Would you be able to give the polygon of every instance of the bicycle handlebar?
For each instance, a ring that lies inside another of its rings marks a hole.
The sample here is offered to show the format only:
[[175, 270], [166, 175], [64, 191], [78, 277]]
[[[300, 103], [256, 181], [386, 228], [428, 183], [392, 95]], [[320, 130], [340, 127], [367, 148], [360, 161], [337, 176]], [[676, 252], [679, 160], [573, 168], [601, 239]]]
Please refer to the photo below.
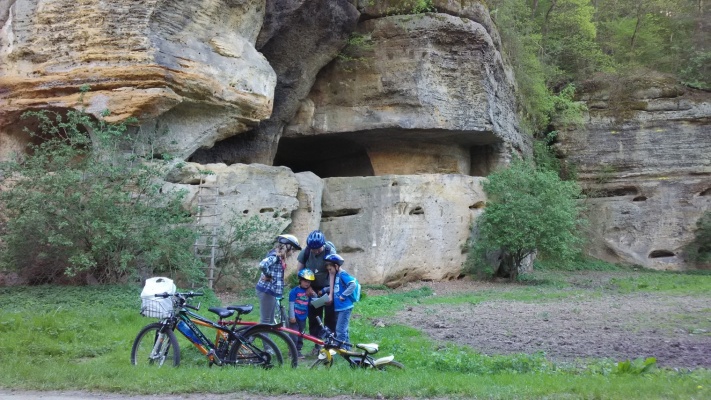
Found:
[[167, 298], [172, 296], [180, 299], [179, 304], [183, 307], [189, 308], [196, 311], [200, 311], [200, 303], [198, 306], [194, 306], [187, 303], [187, 299], [193, 297], [202, 296], [205, 294], [202, 292], [194, 292], [190, 291], [192, 292], [178, 293], [170, 294], [166, 292], [153, 295], [156, 297]]
[[325, 344], [329, 344], [332, 340], [339, 348], [344, 345], [349, 346], [354, 346], [350, 343], [342, 340], [337, 339], [335, 335], [329, 328], [324, 325], [319, 316], [316, 316], [316, 320], [320, 326], [322, 330], [322, 334], [318, 336], [320, 336]]
[[188, 298], [200, 296], [202, 296], [205, 294], [201, 292], [194, 292], [190, 291], [192, 292], [178, 293], [170, 294], [166, 292], [153, 295], [156, 297], [169, 298], [167, 297], [174, 296]]

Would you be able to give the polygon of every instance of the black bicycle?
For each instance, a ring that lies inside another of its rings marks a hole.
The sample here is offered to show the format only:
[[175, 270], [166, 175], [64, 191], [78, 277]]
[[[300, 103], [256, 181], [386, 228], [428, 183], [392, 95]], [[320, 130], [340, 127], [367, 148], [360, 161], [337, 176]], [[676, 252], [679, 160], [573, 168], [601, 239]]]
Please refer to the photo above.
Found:
[[[156, 294], [155, 306], [161, 309], [157, 311], [150, 309], [152, 305], [144, 306], [142, 314], [150, 316], [161, 316], [161, 321], [146, 326], [139, 332], [133, 343], [131, 354], [131, 362], [135, 365], [144, 365], [161, 366], [166, 365], [179, 366], [181, 356], [180, 348], [174, 331], [176, 330], [188, 339], [209, 361], [210, 366], [241, 365], [253, 365], [268, 368], [284, 366], [296, 367], [298, 362], [296, 346], [288, 335], [278, 330], [280, 325], [257, 324], [246, 329], [236, 330], [236, 324], [226, 324], [224, 320], [236, 314], [237, 318], [252, 311], [252, 305], [234, 306], [228, 308], [214, 307], [208, 309], [219, 317], [219, 321], [212, 321], [189, 310], [199, 311], [199, 306], [188, 305], [188, 299], [202, 295], [202, 293], [187, 292], [189, 293]], [[199, 329], [197, 325], [216, 330], [215, 341], [211, 340]], [[158, 299], [172, 299], [172, 303], [163, 301]]]

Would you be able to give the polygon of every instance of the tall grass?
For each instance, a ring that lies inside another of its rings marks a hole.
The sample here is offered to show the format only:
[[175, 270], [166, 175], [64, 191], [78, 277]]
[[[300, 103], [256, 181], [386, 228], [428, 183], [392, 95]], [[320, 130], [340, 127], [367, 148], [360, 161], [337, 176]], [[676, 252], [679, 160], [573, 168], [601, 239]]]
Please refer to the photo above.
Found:
[[[152, 321], [138, 316], [140, 287], [130, 286], [88, 287], [81, 288], [49, 286], [35, 287], [0, 288], [0, 301], [3, 311], [0, 315], [0, 388], [47, 390], [87, 390], [135, 394], [228, 393], [243, 391], [259, 394], [309, 394], [315, 397], [345, 395], [394, 398], [411, 397], [484, 398], [676, 398], [683, 399], [711, 397], [711, 373], [706, 370], [680, 371], [666, 370], [638, 373], [632, 370], [620, 374], [611, 360], [590, 361], [584, 368], [552, 363], [539, 353], [502, 356], [483, 355], [466, 346], [436, 343], [424, 336], [417, 328], [392, 324], [388, 318], [398, 311], [419, 303], [476, 302], [497, 296], [502, 300], [530, 301], [544, 293], [551, 299], [570, 292], [571, 286], [563, 285], [559, 283], [518, 284], [503, 292], [474, 293], [455, 296], [432, 296], [432, 291], [426, 287], [408, 292], [366, 297], [356, 305], [350, 333], [355, 342], [379, 342], [382, 355], [395, 354], [397, 360], [406, 365], [406, 370], [382, 372], [350, 369], [339, 359], [330, 371], [312, 371], [301, 365], [297, 370], [263, 370], [255, 368], [207, 368], [207, 362], [179, 335], [179, 340], [185, 357], [181, 367], [156, 369], [131, 366], [129, 360], [131, 344], [140, 327]], [[663, 274], [663, 287], [656, 273], [639, 273], [629, 288], [616, 283], [605, 290], [665, 290], [676, 282], [677, 287], [688, 286], [694, 294], [703, 288], [711, 289], [711, 276], [690, 276], [681, 274]], [[203, 300], [203, 314], [208, 315], [205, 306], [219, 302], [210, 292]], [[660, 282], [641, 288], [640, 282]], [[625, 275], [621, 273], [620, 280], [627, 282]], [[255, 299], [241, 299], [242, 304]]]

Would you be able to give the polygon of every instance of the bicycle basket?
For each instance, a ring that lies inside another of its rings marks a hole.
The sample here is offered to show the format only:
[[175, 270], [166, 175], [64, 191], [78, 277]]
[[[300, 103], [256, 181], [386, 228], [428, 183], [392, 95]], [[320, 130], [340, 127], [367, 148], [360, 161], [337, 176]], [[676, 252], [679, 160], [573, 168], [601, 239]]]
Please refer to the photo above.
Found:
[[141, 293], [142, 304], [140, 313], [144, 316], [154, 318], [166, 318], [170, 316], [174, 309], [174, 297], [169, 297], [165, 298], [159, 297], [155, 297], [155, 294], [167, 293], [173, 295], [176, 291], [176, 287], [171, 279], [163, 277], [154, 277], [146, 280], [145, 285]]
[[147, 298], [142, 298], [141, 315], [152, 318], [168, 318], [172, 313], [174, 309], [173, 299], [172, 297], [164, 298]]

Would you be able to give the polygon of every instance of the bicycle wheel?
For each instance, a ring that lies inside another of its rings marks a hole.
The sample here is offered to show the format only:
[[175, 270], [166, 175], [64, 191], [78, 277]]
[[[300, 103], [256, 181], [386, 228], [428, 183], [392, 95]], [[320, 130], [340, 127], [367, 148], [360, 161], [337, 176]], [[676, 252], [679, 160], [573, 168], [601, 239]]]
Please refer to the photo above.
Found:
[[379, 370], [402, 369], [405, 369], [404, 365], [396, 361], [390, 361], [388, 362], [384, 363], [374, 366]]
[[131, 364], [136, 365], [162, 366], [165, 365], [177, 367], [180, 363], [180, 351], [178, 342], [172, 330], [166, 329], [162, 332], [163, 325], [159, 323], [153, 323], [144, 327], [138, 334], [133, 344], [131, 352]]
[[253, 340], [264, 340], [264, 338], [270, 339], [275, 348], [270, 349], [275, 352], [273, 359], [278, 359], [277, 353], [282, 357], [283, 363], [272, 362], [271, 367], [282, 366], [295, 368], [298, 364], [298, 354], [296, 346], [287, 333], [275, 329], [269, 326], [256, 325], [247, 330], [243, 331], [242, 335], [247, 338], [257, 337]]
[[[265, 335], [259, 334], [255, 334], [248, 337], [241, 337], [241, 339], [234, 342], [230, 345], [228, 358], [228, 362], [237, 366], [244, 365], [260, 365], [269, 368], [275, 365], [279, 366], [283, 365], [283, 357], [279, 348], [274, 342]], [[267, 352], [266, 356], [260, 352]]]

